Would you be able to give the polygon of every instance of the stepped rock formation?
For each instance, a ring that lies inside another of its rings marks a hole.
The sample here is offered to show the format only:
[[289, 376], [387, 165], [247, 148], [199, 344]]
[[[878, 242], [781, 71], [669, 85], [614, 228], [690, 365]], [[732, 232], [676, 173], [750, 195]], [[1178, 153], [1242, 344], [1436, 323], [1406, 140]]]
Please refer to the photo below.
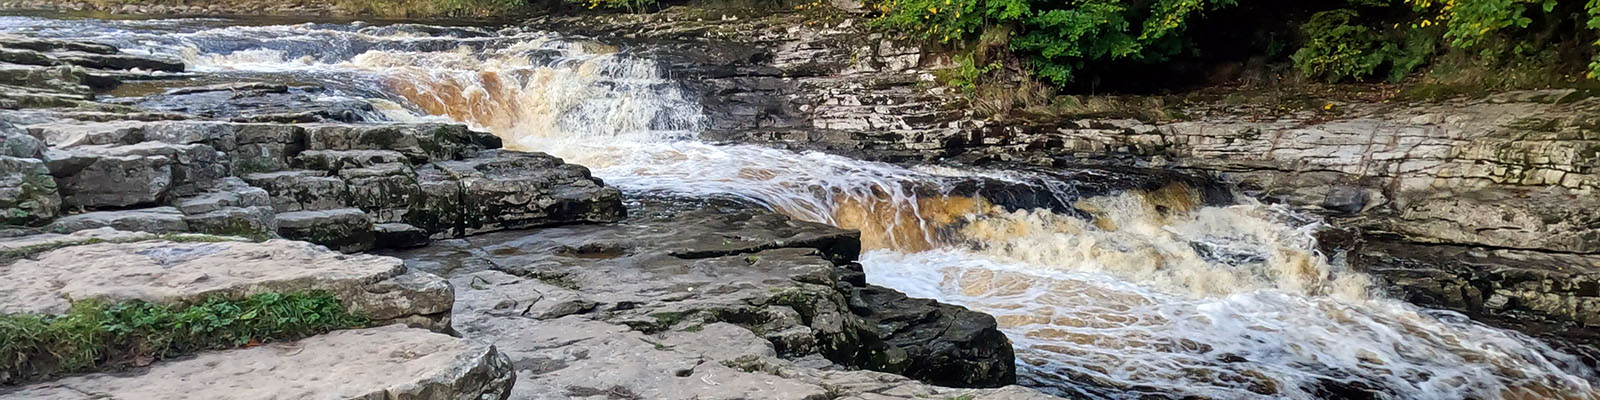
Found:
[[[748, 205], [720, 205], [719, 212], [678, 213], [695, 205], [635, 205], [639, 218], [626, 220], [621, 194], [578, 166], [544, 154], [499, 150], [499, 138], [454, 124], [386, 122], [367, 101], [322, 101], [319, 88], [248, 82], [196, 86], [159, 80], [185, 75], [144, 72], [157, 64], [89, 43], [7, 37], [0, 48], [38, 62], [22, 66], [0, 63], [0, 78], [22, 77], [0, 92], [0, 182], [16, 182], [0, 192], [0, 273], [10, 278], [0, 288], [0, 314], [63, 314], [74, 301], [143, 301], [178, 307], [212, 299], [309, 290], [330, 293], [347, 309], [371, 320], [371, 326], [244, 348], [201, 353], [0, 389], [0, 398], [366, 398], [473, 399], [602, 397], [647, 398], [1052, 398], [1011, 384], [1016, 378], [1011, 345], [987, 315], [866, 284], [855, 258], [861, 248], [857, 233], [794, 220]], [[165, 90], [125, 98], [99, 99], [79, 81], [112, 88], [125, 79], [152, 79]], [[416, 248], [393, 253], [413, 260], [353, 253], [379, 248]], [[97, 70], [129, 65], [142, 69], [109, 74]], [[89, 52], [106, 57], [72, 57], [52, 51]]]
[[955, 397], [962, 393], [998, 398], [1039, 397], [1015, 386], [997, 392], [945, 389], [886, 374], [837, 370], [846, 367], [891, 372], [942, 386], [999, 387], [1016, 380], [1010, 342], [995, 328], [994, 318], [964, 308], [909, 298], [892, 290], [866, 284], [854, 259], [860, 245], [855, 232], [799, 221], [741, 204], [705, 204], [702, 210], [679, 212], [657, 203], [633, 211], [641, 216], [611, 225], [581, 225], [526, 232], [503, 232], [439, 242], [432, 246], [395, 253], [413, 267], [448, 275], [457, 289], [456, 327], [467, 338], [497, 338], [497, 346], [517, 360], [518, 381], [513, 398], [550, 398], [613, 394], [643, 398], [811, 398], [831, 393], [877, 398]]
[[934, 83], [938, 70], [952, 66], [947, 55], [870, 32], [858, 15], [815, 21], [795, 16], [717, 20], [670, 12], [613, 18], [557, 17], [535, 20], [535, 25], [645, 46], [648, 54], [669, 64], [702, 99], [710, 120], [718, 122], [705, 136], [721, 140], [836, 153], [869, 159], [908, 162], [940, 160], [1010, 168], [1151, 168], [1192, 173], [1235, 185], [1246, 195], [1319, 212], [1347, 231], [1330, 232], [1324, 251], [1384, 279], [1408, 301], [1465, 312], [1475, 317], [1546, 337], [1576, 339], [1595, 357], [1592, 315], [1600, 311], [1600, 293], [1590, 290], [1600, 279], [1600, 130], [1600, 99], [1578, 90], [1529, 91], [1427, 104], [1339, 104], [1333, 111], [1307, 110], [1288, 113], [1238, 106], [1200, 104], [1177, 110], [1183, 120], [1151, 122], [1122, 118], [1028, 115], [985, 116], [966, 98]]

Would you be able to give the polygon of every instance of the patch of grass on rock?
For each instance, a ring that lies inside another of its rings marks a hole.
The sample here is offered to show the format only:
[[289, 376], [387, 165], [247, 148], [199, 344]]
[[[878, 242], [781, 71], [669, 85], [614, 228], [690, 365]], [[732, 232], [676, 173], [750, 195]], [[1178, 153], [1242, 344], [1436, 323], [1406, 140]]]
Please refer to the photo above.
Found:
[[98, 301], [77, 301], [67, 313], [58, 315], [0, 314], [0, 383], [9, 384], [40, 380], [63, 374], [142, 366], [154, 361], [209, 350], [219, 350], [266, 342], [295, 340], [334, 330], [361, 327], [368, 323], [367, 318], [349, 312], [331, 294], [320, 292], [293, 292], [289, 293], [262, 293], [240, 299], [214, 298], [195, 305], [172, 306], [139, 301], [109, 303]]

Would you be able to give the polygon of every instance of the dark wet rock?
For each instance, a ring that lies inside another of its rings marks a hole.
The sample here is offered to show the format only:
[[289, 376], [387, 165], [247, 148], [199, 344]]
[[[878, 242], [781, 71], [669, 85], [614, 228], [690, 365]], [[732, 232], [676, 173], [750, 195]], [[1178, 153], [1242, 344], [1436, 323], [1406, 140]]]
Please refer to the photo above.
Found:
[[228, 165], [224, 155], [210, 146], [201, 144], [174, 144], [158, 142], [145, 142], [131, 145], [88, 145], [52, 149], [48, 154], [50, 168], [68, 205], [87, 208], [139, 206], [167, 202], [178, 196], [192, 195], [215, 186], [218, 181], [228, 176]]
[[44, 52], [65, 51], [70, 51], [95, 54], [109, 55], [118, 54], [119, 50], [113, 46], [95, 43], [62, 40], [11, 35], [0, 35], [0, 48], [20, 49]]
[[258, 82], [242, 82], [175, 88], [160, 94], [125, 100], [120, 103], [147, 109], [189, 114], [205, 118], [238, 122], [281, 123], [344, 122], [350, 123], [379, 122], [379, 113], [370, 102], [360, 99], [328, 96], [320, 87], [292, 87], [282, 84]]
[[182, 62], [174, 60], [165, 60], [147, 57], [115, 54], [102, 54], [82, 52], [57, 52], [50, 55], [63, 63], [89, 68], [115, 70], [135, 70], [173, 72], [182, 72], [185, 66]]
[[1383, 281], [1408, 302], [1462, 312], [1478, 320], [1528, 333], [1546, 339], [1571, 352], [1587, 357], [1591, 365], [1600, 362], [1600, 255], [1565, 254], [1509, 249], [1492, 249], [1447, 245], [1411, 244], [1378, 237], [1358, 242], [1341, 249], [1347, 253], [1350, 262]]
[[548, 321], [576, 317], [628, 328], [649, 336], [667, 337], [720, 324], [733, 324], [766, 341], [774, 355], [790, 358], [821, 357], [843, 366], [901, 373], [935, 384], [965, 387], [998, 387], [1015, 381], [1015, 367], [1010, 344], [989, 316], [930, 301], [909, 299], [897, 291], [848, 281], [860, 246], [857, 232], [797, 221], [762, 209], [742, 207], [679, 213], [655, 209], [633, 210], [639, 216], [614, 225], [579, 225], [520, 232], [515, 231], [468, 237], [464, 244], [438, 245], [396, 253], [422, 269], [448, 264], [480, 266], [450, 269], [462, 291], [463, 302], [483, 303], [481, 315], [459, 316], [463, 333], [469, 337], [487, 331], [500, 331], [520, 322], [499, 319], [508, 316], [530, 316]]
[[417, 227], [401, 223], [374, 224], [373, 231], [375, 238], [374, 246], [378, 248], [391, 249], [412, 248], [426, 245], [430, 242], [429, 233]]

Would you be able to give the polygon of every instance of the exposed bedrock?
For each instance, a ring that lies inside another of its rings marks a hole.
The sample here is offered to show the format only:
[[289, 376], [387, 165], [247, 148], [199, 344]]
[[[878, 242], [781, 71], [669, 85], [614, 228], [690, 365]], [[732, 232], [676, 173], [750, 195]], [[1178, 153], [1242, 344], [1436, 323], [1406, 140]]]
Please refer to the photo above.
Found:
[[[970, 165], [1080, 171], [1131, 169], [1212, 177], [1258, 199], [1285, 203], [1325, 215], [1337, 226], [1355, 228], [1385, 243], [1349, 260], [1409, 292], [1433, 292], [1429, 284], [1482, 289], [1487, 276], [1505, 276], [1518, 289], [1498, 288], [1499, 298], [1484, 291], [1483, 307], [1443, 295], [1411, 296], [1419, 304], [1462, 310], [1479, 319], [1517, 322], [1532, 333], [1550, 333], [1534, 326], [1552, 326], [1562, 335], [1595, 328], [1583, 308], [1596, 298], [1591, 290], [1565, 290], [1559, 282], [1587, 282], [1600, 252], [1600, 194], [1600, 100], [1588, 92], [1568, 90], [1515, 92], [1428, 104], [1338, 104], [1327, 110], [1263, 113], [1244, 106], [1201, 105], [1181, 111], [1186, 120], [1153, 123], [1127, 119], [1028, 115], [982, 116], [975, 109], [985, 107], [933, 82], [936, 70], [951, 66], [947, 55], [870, 33], [859, 17], [812, 24], [782, 16], [724, 21], [669, 13], [617, 18], [548, 18], [534, 24], [641, 46], [675, 75], [686, 76], [685, 86], [699, 95], [713, 125], [705, 138], [838, 153], [869, 159], [910, 162], [955, 161]], [[1525, 256], [1458, 262], [1455, 257], [1431, 258], [1438, 248], [1459, 248], [1478, 255], [1505, 251]], [[1505, 271], [1526, 271], [1540, 278], [1510, 278]], [[1428, 260], [1396, 269], [1392, 259]], [[1029, 207], [1029, 195], [1000, 201]], [[1545, 311], [1511, 312], [1494, 308], [1534, 307]], [[1358, 249], [1334, 244], [1328, 254]]]
[[[437, 242], [429, 247], [395, 253], [415, 268], [447, 275], [458, 289], [456, 327], [465, 337], [490, 337], [516, 361], [519, 381], [514, 398], [562, 397], [560, 391], [622, 391], [648, 398], [804, 398], [859, 379], [875, 380], [895, 398], [953, 392], [888, 375], [829, 370], [858, 368], [895, 373], [936, 385], [958, 387], [999, 387], [1015, 382], [1012, 347], [990, 316], [931, 301], [914, 299], [892, 290], [865, 284], [855, 258], [860, 248], [857, 232], [791, 220], [772, 212], [741, 205], [703, 204], [698, 211], [679, 212], [654, 204], [632, 212], [638, 216], [616, 224], [554, 227], [528, 232], [505, 232]], [[730, 382], [729, 387], [714, 390], [700, 381]], [[777, 380], [779, 385], [746, 385], [754, 379]], [[776, 372], [786, 368], [806, 371], [793, 374]]]
[[368, 255], [347, 255], [305, 242], [276, 239], [257, 243], [202, 235], [159, 235], [102, 228], [66, 234], [44, 234], [0, 239], [0, 269], [7, 278], [0, 286], [0, 313], [65, 314], [73, 301], [96, 300], [111, 302], [134, 300], [156, 303], [181, 305], [194, 304], [213, 297], [240, 298], [263, 292], [324, 291], [337, 297], [346, 308], [362, 314], [379, 324], [400, 323], [447, 332], [453, 297], [450, 285], [435, 275], [405, 267], [399, 259]]
[[0, 113], [0, 183], [0, 223], [58, 233], [102, 227], [153, 232], [194, 232], [251, 237], [277, 236], [310, 241], [351, 253], [371, 248], [416, 246], [431, 238], [451, 237], [504, 229], [617, 220], [623, 215], [619, 192], [592, 177], [587, 169], [544, 154], [501, 151], [498, 137], [454, 124], [382, 123], [372, 103], [356, 100], [325, 101], [321, 88], [254, 82], [148, 85], [147, 95], [116, 98], [114, 103], [95, 101], [92, 89], [118, 86], [123, 80], [172, 78], [183, 66], [127, 54], [101, 44], [4, 36], [0, 41], [0, 85], [14, 85], [24, 100], [39, 96], [71, 97], [67, 102], [6, 102], [7, 86], [0, 86], [0, 108], [17, 108]]

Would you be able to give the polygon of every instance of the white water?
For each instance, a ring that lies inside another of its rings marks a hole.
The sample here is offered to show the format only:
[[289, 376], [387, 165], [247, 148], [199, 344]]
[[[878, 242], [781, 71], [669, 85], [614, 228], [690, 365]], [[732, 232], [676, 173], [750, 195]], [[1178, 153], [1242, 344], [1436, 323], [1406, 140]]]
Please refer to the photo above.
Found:
[[1074, 206], [1095, 216], [1091, 221], [1040, 210], [1007, 211], [980, 198], [936, 194], [959, 176], [976, 175], [1056, 186], [1071, 186], [1010, 172], [901, 167], [817, 153], [801, 153], [744, 145], [714, 145], [695, 140], [695, 133], [705, 122], [696, 105], [658, 65], [602, 44], [563, 40], [546, 32], [463, 30], [444, 37], [334, 25], [231, 27], [214, 20], [73, 23], [49, 20], [0, 18], [28, 34], [97, 39], [142, 51], [184, 58], [193, 70], [242, 75], [287, 75], [326, 82], [336, 95], [369, 98], [394, 120], [456, 119], [501, 135], [510, 147], [549, 152], [591, 168], [608, 183], [628, 191], [741, 196], [802, 219], [861, 229], [869, 251], [861, 258], [872, 282], [924, 297], [960, 304], [995, 315], [1017, 348], [1024, 382], [1047, 390], [1111, 398], [1196, 395], [1217, 398], [1312, 398], [1319, 382], [1357, 383], [1379, 390], [1384, 398], [1598, 398], [1595, 375], [1567, 356], [1523, 335], [1481, 326], [1452, 313], [1425, 310], [1372, 294], [1367, 277], [1345, 270], [1314, 251], [1314, 224], [1285, 210], [1254, 204], [1201, 208], [1183, 187], [1076, 200]]

